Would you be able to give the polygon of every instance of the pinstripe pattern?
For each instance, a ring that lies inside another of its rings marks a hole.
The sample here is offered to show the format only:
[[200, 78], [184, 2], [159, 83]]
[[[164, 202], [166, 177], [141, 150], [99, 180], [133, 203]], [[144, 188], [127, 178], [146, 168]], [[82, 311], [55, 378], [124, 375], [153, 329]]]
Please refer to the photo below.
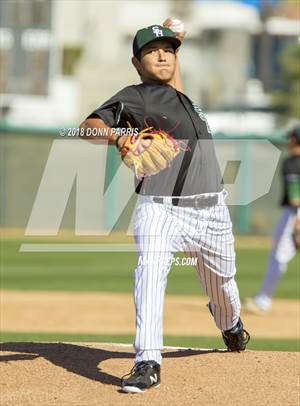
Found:
[[227, 207], [225, 203], [227, 191], [218, 192], [219, 203], [212, 207], [195, 208], [175, 206], [170, 203], [170, 198], [165, 198], [165, 204], [154, 203], [151, 196], [140, 196], [140, 201], [135, 213], [134, 224], [134, 231], [138, 254], [138, 258], [142, 259], [135, 270], [134, 287], [134, 297], [136, 312], [136, 336], [135, 341], [136, 361], [151, 360], [161, 363], [161, 350], [163, 346], [163, 310], [164, 296], [171, 259], [177, 251], [183, 252], [198, 259], [196, 269], [201, 283], [205, 292], [208, 296], [216, 325], [221, 330], [228, 330], [237, 323], [240, 312], [240, 302], [238, 289], [234, 277], [236, 271], [235, 262], [234, 239], [232, 233], [232, 225]]

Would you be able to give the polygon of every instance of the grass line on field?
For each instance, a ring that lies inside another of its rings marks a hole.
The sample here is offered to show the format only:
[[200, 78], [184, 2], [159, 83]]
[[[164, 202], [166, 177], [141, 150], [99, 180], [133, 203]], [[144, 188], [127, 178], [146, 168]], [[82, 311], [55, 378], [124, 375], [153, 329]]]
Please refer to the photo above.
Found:
[[[59, 231], [58, 235], [46, 237], [48, 236], [41, 237], [33, 236], [25, 236], [25, 229], [19, 228], [0, 228], [0, 235], [3, 240], [18, 241], [21, 243], [51, 243], [68, 242], [72, 243], [76, 242], [81, 243], [130, 243], [134, 243], [133, 235], [127, 234], [127, 231], [120, 231], [114, 232], [108, 235], [90, 236], [79, 236], [74, 234], [74, 230], [70, 229], [63, 229]], [[235, 234], [235, 242], [236, 248], [248, 248], [269, 249], [271, 246], [271, 236], [241, 235]]]
[[[132, 344], [134, 340], [134, 335], [109, 335], [87, 334], [44, 333], [18, 332], [1, 332], [0, 337], [1, 342], [76, 342], [112, 342], [117, 343]], [[201, 337], [165, 336], [163, 345], [170, 346], [206, 348], [224, 348], [224, 344], [221, 337]], [[295, 339], [276, 339], [252, 338], [247, 348], [251, 350], [276, 351], [291, 351], [296, 352], [300, 351], [300, 347], [299, 340]]]

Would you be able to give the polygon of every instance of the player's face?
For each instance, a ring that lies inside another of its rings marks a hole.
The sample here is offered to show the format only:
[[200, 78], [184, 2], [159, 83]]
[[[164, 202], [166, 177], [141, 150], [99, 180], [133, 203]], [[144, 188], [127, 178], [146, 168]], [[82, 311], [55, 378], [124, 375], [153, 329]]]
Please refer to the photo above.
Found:
[[167, 83], [171, 81], [174, 75], [175, 71], [176, 57], [175, 52], [171, 44], [168, 41], [163, 40], [159, 41], [155, 41], [145, 46], [142, 50], [140, 59], [135, 65], [139, 72], [143, 81], [158, 81], [163, 83]]

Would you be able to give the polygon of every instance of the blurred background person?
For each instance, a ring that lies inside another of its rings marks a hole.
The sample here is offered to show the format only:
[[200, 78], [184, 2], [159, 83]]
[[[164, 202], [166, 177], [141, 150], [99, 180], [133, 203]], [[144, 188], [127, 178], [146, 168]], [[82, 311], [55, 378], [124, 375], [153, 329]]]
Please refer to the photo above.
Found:
[[269, 311], [272, 305], [272, 297], [277, 286], [282, 276], [287, 269], [288, 264], [296, 254], [296, 250], [300, 248], [297, 243], [295, 235], [300, 232], [300, 126], [296, 126], [289, 134], [289, 141], [288, 145], [289, 155], [283, 162], [282, 168], [283, 196], [281, 204], [283, 208], [279, 221], [274, 231], [272, 249], [270, 253], [267, 268], [261, 288], [254, 298], [246, 298], [244, 304], [244, 309], [254, 313]]

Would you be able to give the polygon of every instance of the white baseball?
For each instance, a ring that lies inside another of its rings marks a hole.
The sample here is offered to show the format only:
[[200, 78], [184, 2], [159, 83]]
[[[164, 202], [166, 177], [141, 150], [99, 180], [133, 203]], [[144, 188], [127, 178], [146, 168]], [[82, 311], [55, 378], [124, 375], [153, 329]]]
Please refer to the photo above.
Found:
[[183, 32], [184, 32], [184, 23], [180, 20], [175, 18], [171, 18], [171, 22], [172, 22], [170, 26], [169, 27], [172, 31], [176, 33]]

